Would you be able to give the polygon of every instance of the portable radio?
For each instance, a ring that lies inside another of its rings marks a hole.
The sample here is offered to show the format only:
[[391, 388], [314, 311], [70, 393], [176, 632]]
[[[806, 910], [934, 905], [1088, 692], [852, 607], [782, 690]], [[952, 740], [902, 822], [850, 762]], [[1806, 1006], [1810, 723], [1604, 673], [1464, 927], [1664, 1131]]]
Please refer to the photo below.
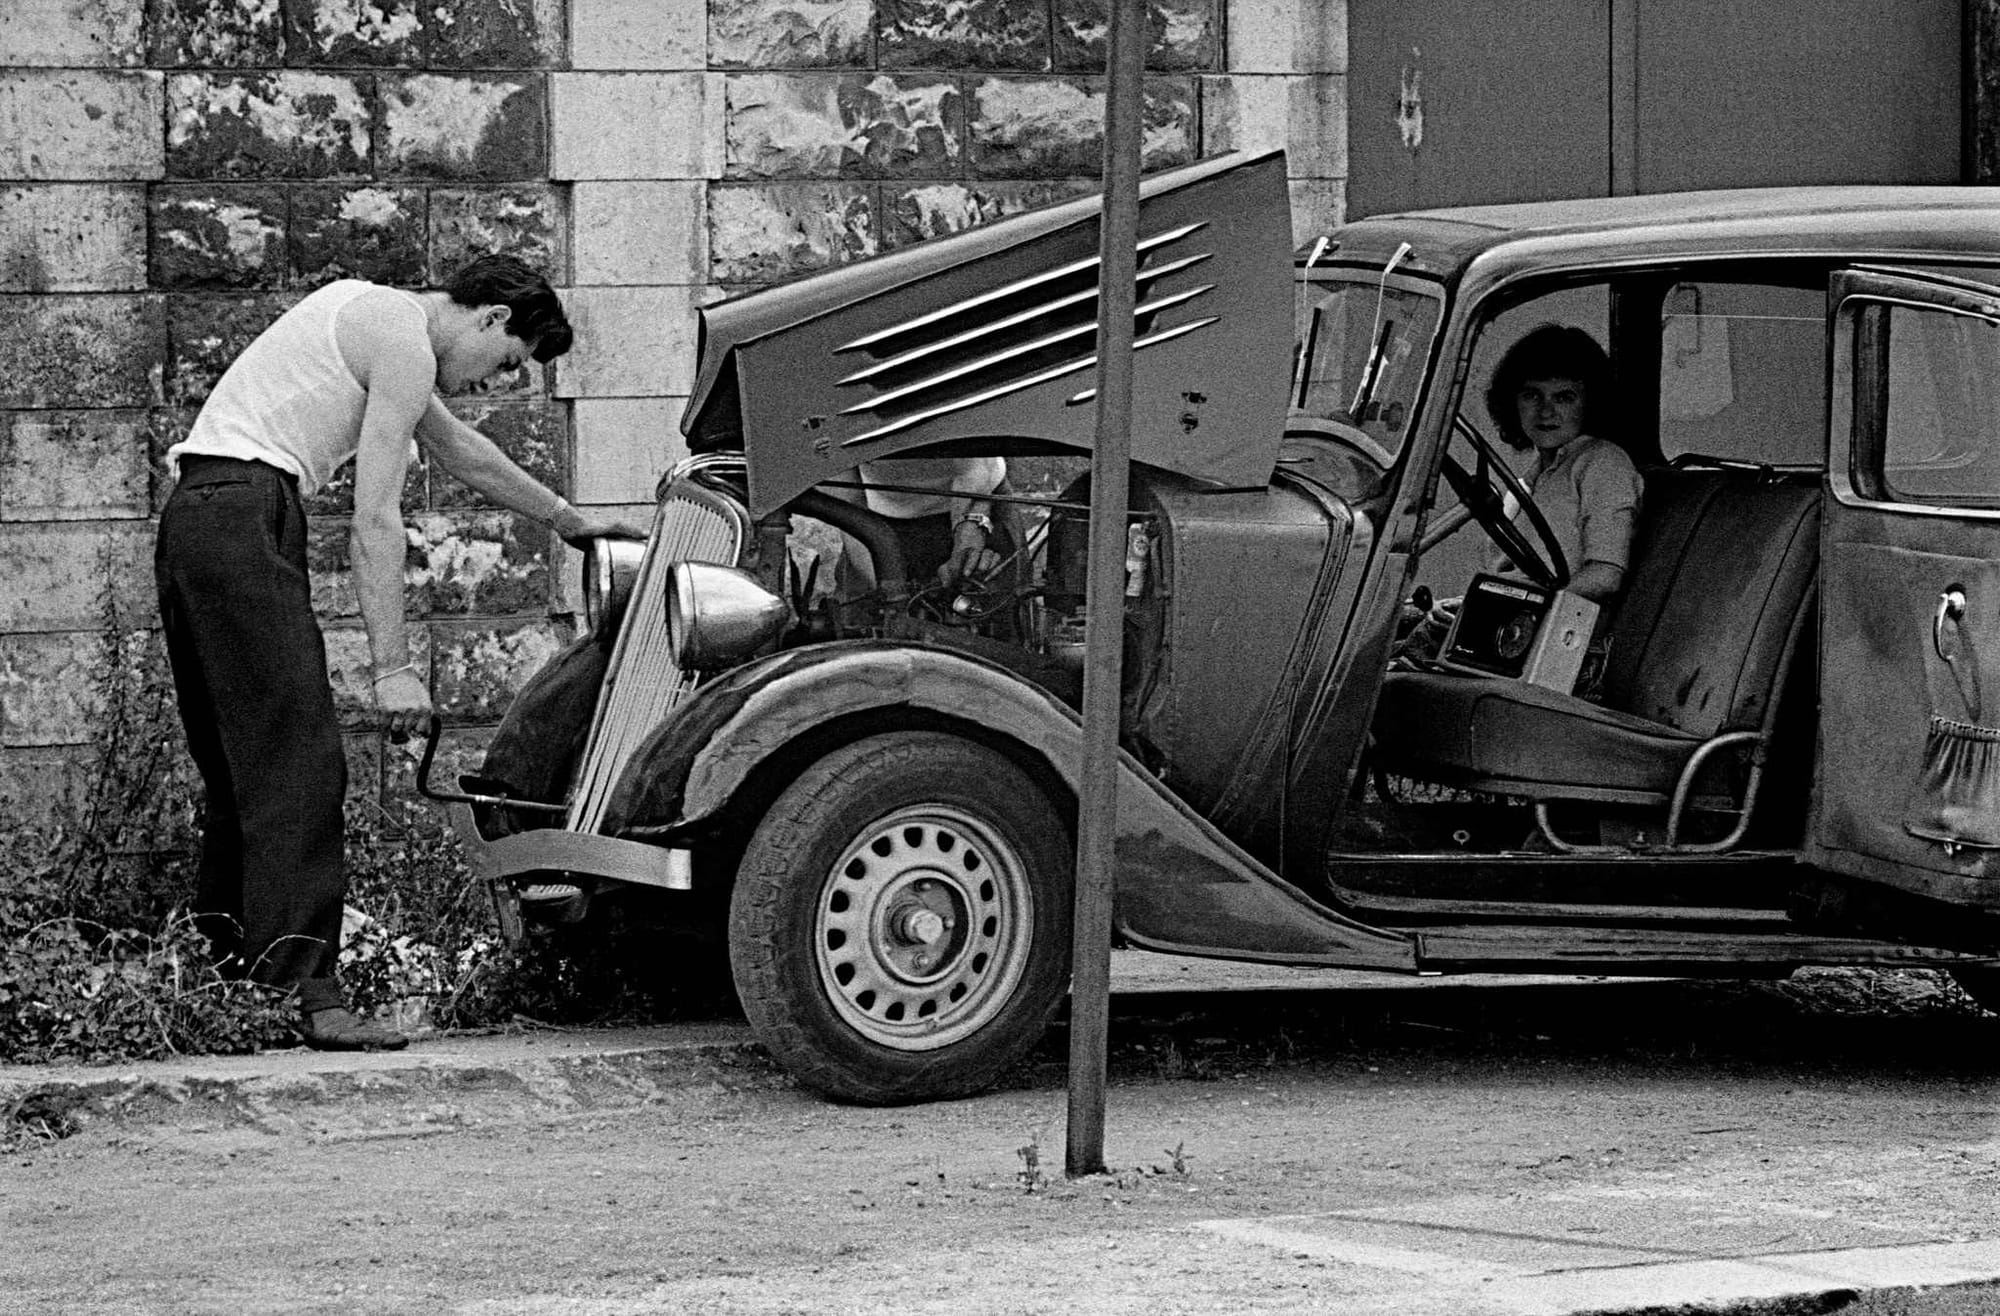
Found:
[[1464, 597], [1440, 655], [1440, 664], [1455, 670], [1518, 679], [1569, 694], [1574, 688], [1598, 617], [1598, 605], [1582, 597], [1517, 578], [1483, 574], [1475, 576]]

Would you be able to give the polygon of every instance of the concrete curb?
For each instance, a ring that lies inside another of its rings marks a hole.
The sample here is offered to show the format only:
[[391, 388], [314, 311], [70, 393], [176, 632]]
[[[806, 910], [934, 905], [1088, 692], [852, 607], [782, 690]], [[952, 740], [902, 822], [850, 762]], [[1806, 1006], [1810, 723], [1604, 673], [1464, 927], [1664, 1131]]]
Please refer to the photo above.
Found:
[[[1811, 1251], [1688, 1256], [1686, 1246], [1652, 1247], [1645, 1243], [1592, 1245], [1607, 1255], [1591, 1258], [1567, 1239], [1515, 1231], [1469, 1231], [1482, 1246], [1476, 1256], [1459, 1247], [1398, 1246], [1377, 1241], [1379, 1230], [1350, 1235], [1342, 1230], [1344, 1212], [1311, 1216], [1220, 1219], [1197, 1222], [1202, 1231], [1288, 1256], [1314, 1258], [1398, 1278], [1384, 1286], [1404, 1293], [1414, 1311], [1461, 1299], [1464, 1316], [1826, 1316], [1989, 1316], [2000, 1307], [2000, 1240], [1825, 1248]], [[1662, 1233], [1670, 1239], [1675, 1231], [1663, 1222]]]
[[435, 1038], [389, 1053], [325, 1053], [299, 1049], [239, 1057], [205, 1057], [110, 1066], [0, 1067], [0, 1134], [63, 1137], [95, 1125], [236, 1129], [323, 1141], [411, 1135], [639, 1107], [667, 1099], [786, 1087], [791, 1084], [740, 1024], [665, 1027]]
[[[505, 1035], [431, 1037], [395, 1053], [321, 1053], [300, 1048], [238, 1057], [196, 1057], [105, 1065], [0, 1066], [0, 1142], [13, 1135], [65, 1137], [93, 1124], [223, 1127], [320, 1139], [400, 1136], [641, 1106], [671, 1095], [685, 1103], [697, 1091], [714, 1095], [791, 1086], [741, 1022], [604, 1029], [544, 1029]], [[1328, 988], [1338, 990], [1434, 990], [1443, 982], [1196, 959], [1123, 949], [1113, 956], [1114, 991], [1125, 996]], [[1516, 977], [1508, 985], [1571, 983], [1576, 979]], [[1495, 979], [1457, 979], [1455, 985]]]

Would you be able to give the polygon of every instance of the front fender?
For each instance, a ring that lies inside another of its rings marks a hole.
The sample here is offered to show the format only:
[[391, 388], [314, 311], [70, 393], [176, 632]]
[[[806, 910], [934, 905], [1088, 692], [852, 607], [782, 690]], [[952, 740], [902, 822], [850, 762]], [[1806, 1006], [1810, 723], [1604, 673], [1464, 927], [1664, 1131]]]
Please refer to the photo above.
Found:
[[[974, 724], [1041, 761], [1076, 793], [1081, 777], [1082, 737], [1078, 715], [1052, 695], [998, 666], [955, 651], [879, 641], [831, 643], [794, 650], [739, 668], [700, 691], [646, 740], [610, 804], [607, 832], [634, 819], [669, 819], [688, 828], [720, 814], [755, 770], [800, 737], [850, 715], [901, 706]], [[1272, 873], [1168, 791], [1122, 750], [1118, 781], [1115, 922], [1125, 938], [1153, 949], [1236, 958], [1415, 971], [1415, 948], [1411, 938], [1366, 926], [1314, 902]]]

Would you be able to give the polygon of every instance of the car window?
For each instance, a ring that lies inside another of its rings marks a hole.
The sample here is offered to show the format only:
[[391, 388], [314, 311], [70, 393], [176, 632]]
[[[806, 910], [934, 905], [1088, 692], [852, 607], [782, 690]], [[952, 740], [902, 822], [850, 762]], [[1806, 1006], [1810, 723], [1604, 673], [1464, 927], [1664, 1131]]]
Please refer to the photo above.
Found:
[[1825, 460], [1825, 291], [1757, 284], [1689, 281], [1674, 285], [1663, 301], [1659, 404], [1660, 448], [1665, 459], [1694, 455], [1783, 465], [1818, 466]]
[[1391, 455], [1399, 452], [1407, 436], [1441, 310], [1440, 299], [1431, 291], [1378, 278], [1316, 280], [1306, 286], [1292, 405], [1298, 412], [1361, 429]]
[[1981, 507], [2000, 506], [2000, 327], [1984, 317], [1931, 308], [1891, 305], [1875, 308], [1874, 315], [1886, 317], [1886, 365], [1880, 377], [1886, 395], [1876, 401], [1881, 425], [1881, 483], [1893, 500]]

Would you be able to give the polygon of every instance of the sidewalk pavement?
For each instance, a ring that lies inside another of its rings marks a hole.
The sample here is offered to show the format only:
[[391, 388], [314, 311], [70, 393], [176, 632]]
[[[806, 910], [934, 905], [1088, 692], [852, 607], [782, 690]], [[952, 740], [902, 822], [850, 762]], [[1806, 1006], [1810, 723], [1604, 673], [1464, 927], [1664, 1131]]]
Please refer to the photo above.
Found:
[[[1209, 1221], [1199, 1227], [1244, 1244], [1363, 1268], [1388, 1298], [1405, 1285], [1416, 1311], [1456, 1287], [1480, 1310], [1532, 1316], [1664, 1316], [1680, 1312], [1751, 1316], [1992, 1316], [2000, 1311], [2000, 1240], [1946, 1241], [1865, 1228], [1839, 1229], [1783, 1251], [1744, 1256], [1741, 1236], [1728, 1222], [1631, 1206], [1625, 1221], [1592, 1212], [1589, 1243], [1577, 1245], [1574, 1221], [1518, 1219], [1499, 1231], [1490, 1222], [1523, 1205], [1443, 1198], [1399, 1217], [1343, 1212]], [[497, 1035], [428, 1037], [394, 1053], [325, 1053], [299, 1048], [239, 1057], [199, 1057], [117, 1065], [0, 1066], [0, 1137], [25, 1132], [61, 1137], [100, 1123], [124, 1129], [169, 1123], [184, 1132], [224, 1131], [326, 1142], [371, 1140], [543, 1122], [670, 1101], [792, 1086], [740, 1022], [605, 1029], [546, 1029]], [[1513, 976], [1424, 979], [1219, 962], [1121, 950], [1113, 955], [1113, 995], [1288, 990], [1368, 991], [1578, 983], [1574, 978]]]

